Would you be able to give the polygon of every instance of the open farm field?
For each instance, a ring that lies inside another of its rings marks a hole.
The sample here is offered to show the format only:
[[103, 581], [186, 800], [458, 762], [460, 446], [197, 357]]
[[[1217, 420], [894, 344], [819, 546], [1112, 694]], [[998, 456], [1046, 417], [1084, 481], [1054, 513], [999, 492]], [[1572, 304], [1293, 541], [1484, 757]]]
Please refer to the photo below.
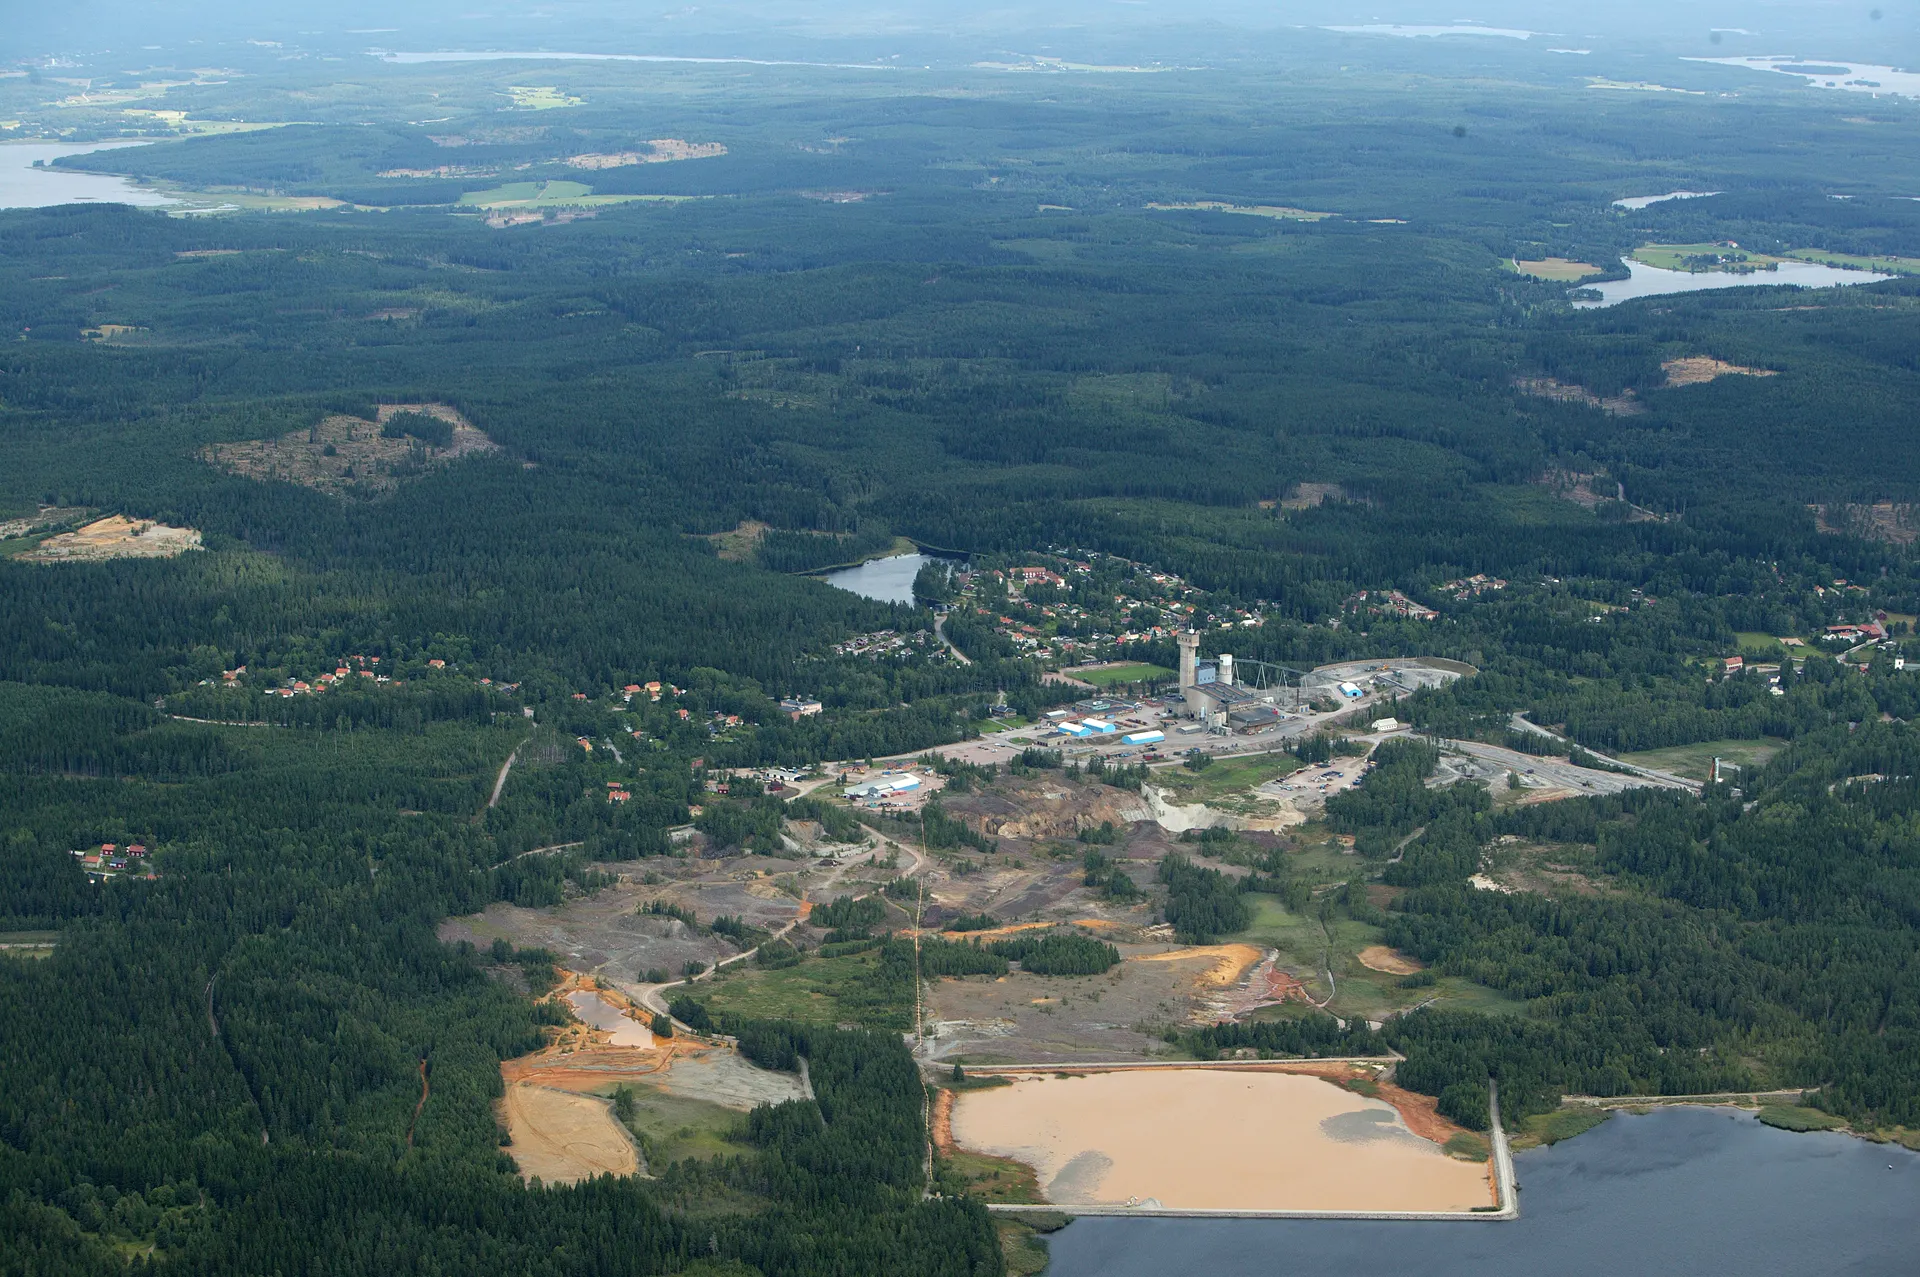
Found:
[[1551, 257], [1538, 260], [1527, 260], [1513, 259], [1511, 265], [1517, 273], [1541, 280], [1560, 282], [1574, 282], [1601, 273], [1601, 268], [1588, 263], [1557, 257]]
[[1243, 205], [1219, 201], [1190, 201], [1177, 203], [1150, 203], [1147, 208], [1157, 211], [1193, 211], [1220, 212], [1287, 221], [1315, 222], [1338, 216], [1332, 213], [1311, 211], [1289, 206], [1260, 204]]
[[1863, 255], [1831, 252], [1814, 249], [1795, 249], [1784, 255], [1791, 258], [1849, 269], [1904, 275], [1920, 275], [1920, 256]]

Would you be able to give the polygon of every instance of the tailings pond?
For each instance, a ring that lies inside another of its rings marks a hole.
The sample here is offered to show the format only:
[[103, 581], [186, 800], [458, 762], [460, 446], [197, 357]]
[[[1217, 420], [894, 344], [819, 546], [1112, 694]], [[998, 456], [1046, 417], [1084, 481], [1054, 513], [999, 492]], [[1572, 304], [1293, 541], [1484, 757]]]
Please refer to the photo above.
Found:
[[872, 560], [854, 567], [824, 573], [821, 578], [829, 584], [876, 601], [909, 604], [913, 602], [912, 587], [920, 568], [927, 563], [941, 561], [956, 563], [960, 561], [919, 553], [913, 553]]
[[144, 143], [132, 142], [86, 143], [0, 142], [0, 208], [36, 208], [77, 203], [117, 203], [145, 207], [167, 206], [179, 202], [154, 191], [145, 189], [122, 177], [35, 167], [36, 162], [49, 164], [58, 158]]
[[1512, 1222], [1414, 1222], [1083, 1218], [1052, 1236], [1050, 1277], [1157, 1277], [1170, 1272], [1203, 1273], [1211, 1277], [1347, 1277], [1361, 1273], [1417, 1272], [1427, 1277], [1607, 1277], [1646, 1273], [1783, 1277], [1834, 1274], [1862, 1277], [1913, 1273], [1920, 1232], [1920, 1155], [1838, 1134], [1793, 1134], [1764, 1127], [1750, 1113], [1677, 1107], [1638, 1116], [1622, 1114], [1574, 1140], [1517, 1155], [1521, 1217]]
[[593, 1028], [612, 1032], [611, 1045], [645, 1049], [653, 1046], [653, 1037], [649, 1028], [627, 1015], [623, 1011], [596, 992], [583, 990], [567, 994], [568, 1001], [581, 1021]]
[[1033, 1167], [1047, 1201], [1060, 1204], [1156, 1206], [1173, 1209], [1436, 1212], [1466, 1212], [1495, 1205], [1488, 1163], [1457, 1160], [1411, 1131], [1391, 1104], [1361, 1096], [1318, 1077], [1280, 1072], [1195, 1069], [1141, 1069], [1088, 1074], [1014, 1074], [1012, 1085], [961, 1093], [954, 1107], [951, 1129], [958, 1147], [1015, 1159]]
[[1732, 288], [1795, 285], [1808, 288], [1822, 288], [1882, 282], [1896, 276], [1861, 270], [1849, 270], [1811, 262], [1781, 261], [1775, 269], [1738, 273], [1719, 271], [1690, 272], [1661, 269], [1628, 259], [1624, 262], [1630, 273], [1630, 279], [1600, 282], [1582, 286], [1602, 294], [1598, 300], [1575, 299], [1571, 304], [1576, 308], [1600, 308], [1643, 297]]

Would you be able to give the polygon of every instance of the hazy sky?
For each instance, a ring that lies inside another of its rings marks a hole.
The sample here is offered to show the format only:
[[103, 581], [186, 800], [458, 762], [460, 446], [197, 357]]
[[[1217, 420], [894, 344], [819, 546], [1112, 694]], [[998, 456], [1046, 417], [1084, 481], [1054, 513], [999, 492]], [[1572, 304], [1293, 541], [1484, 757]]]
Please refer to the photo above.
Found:
[[[1242, 50], [1235, 33], [1381, 23], [1449, 25], [1467, 22], [1538, 33], [1539, 40], [1681, 54], [1728, 52], [1838, 58], [1895, 63], [1920, 55], [1920, 0], [1363, 0], [721, 0], [690, 4], [597, 0], [69, 0], [0, 0], [0, 58], [15, 61], [61, 54], [167, 52], [188, 44], [258, 50], [273, 40], [290, 50], [342, 53], [382, 47], [416, 50], [571, 46], [639, 53], [683, 51], [731, 38], [756, 44], [905, 41], [920, 49], [950, 41], [958, 51], [1000, 43], [1061, 45], [1069, 57], [1076, 42], [1152, 49], [1165, 36], [1176, 35], [1183, 53], [1215, 46], [1224, 54]], [[1450, 40], [1484, 40], [1498, 37], [1457, 35]]]

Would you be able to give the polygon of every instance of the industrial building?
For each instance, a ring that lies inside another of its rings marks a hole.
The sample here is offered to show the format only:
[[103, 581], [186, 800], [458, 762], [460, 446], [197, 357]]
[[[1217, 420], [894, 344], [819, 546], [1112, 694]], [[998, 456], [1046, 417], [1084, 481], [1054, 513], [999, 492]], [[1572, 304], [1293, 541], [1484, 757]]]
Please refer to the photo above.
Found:
[[882, 798], [897, 794], [907, 793], [920, 788], [923, 783], [919, 777], [911, 774], [883, 775], [883, 776], [851, 786], [843, 790], [843, 796], [850, 800], [857, 801]]
[[[1188, 631], [1176, 636], [1180, 654], [1179, 689], [1186, 713], [1216, 732], [1255, 731], [1278, 723], [1286, 716], [1278, 706], [1298, 707], [1300, 672], [1262, 662], [1237, 662], [1231, 653], [1221, 653], [1211, 661], [1201, 661], [1198, 655], [1199, 633]], [[1255, 675], [1250, 681], [1247, 676], [1249, 666]]]

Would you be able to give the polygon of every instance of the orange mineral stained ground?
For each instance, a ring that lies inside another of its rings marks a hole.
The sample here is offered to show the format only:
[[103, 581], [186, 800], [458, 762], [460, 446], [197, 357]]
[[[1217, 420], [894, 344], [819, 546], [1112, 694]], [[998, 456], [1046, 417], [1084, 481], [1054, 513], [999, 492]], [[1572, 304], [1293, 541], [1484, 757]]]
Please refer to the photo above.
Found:
[[960, 1094], [951, 1117], [952, 1137], [960, 1148], [1012, 1158], [1034, 1167], [1048, 1201], [1063, 1204], [1154, 1204], [1173, 1209], [1463, 1211], [1494, 1204], [1486, 1165], [1450, 1158], [1435, 1144], [1413, 1133], [1392, 1105], [1356, 1094], [1318, 1077], [1282, 1072], [1176, 1069], [1120, 1071], [1065, 1077], [1044, 1073], [1014, 1075], [1014, 1085]]

